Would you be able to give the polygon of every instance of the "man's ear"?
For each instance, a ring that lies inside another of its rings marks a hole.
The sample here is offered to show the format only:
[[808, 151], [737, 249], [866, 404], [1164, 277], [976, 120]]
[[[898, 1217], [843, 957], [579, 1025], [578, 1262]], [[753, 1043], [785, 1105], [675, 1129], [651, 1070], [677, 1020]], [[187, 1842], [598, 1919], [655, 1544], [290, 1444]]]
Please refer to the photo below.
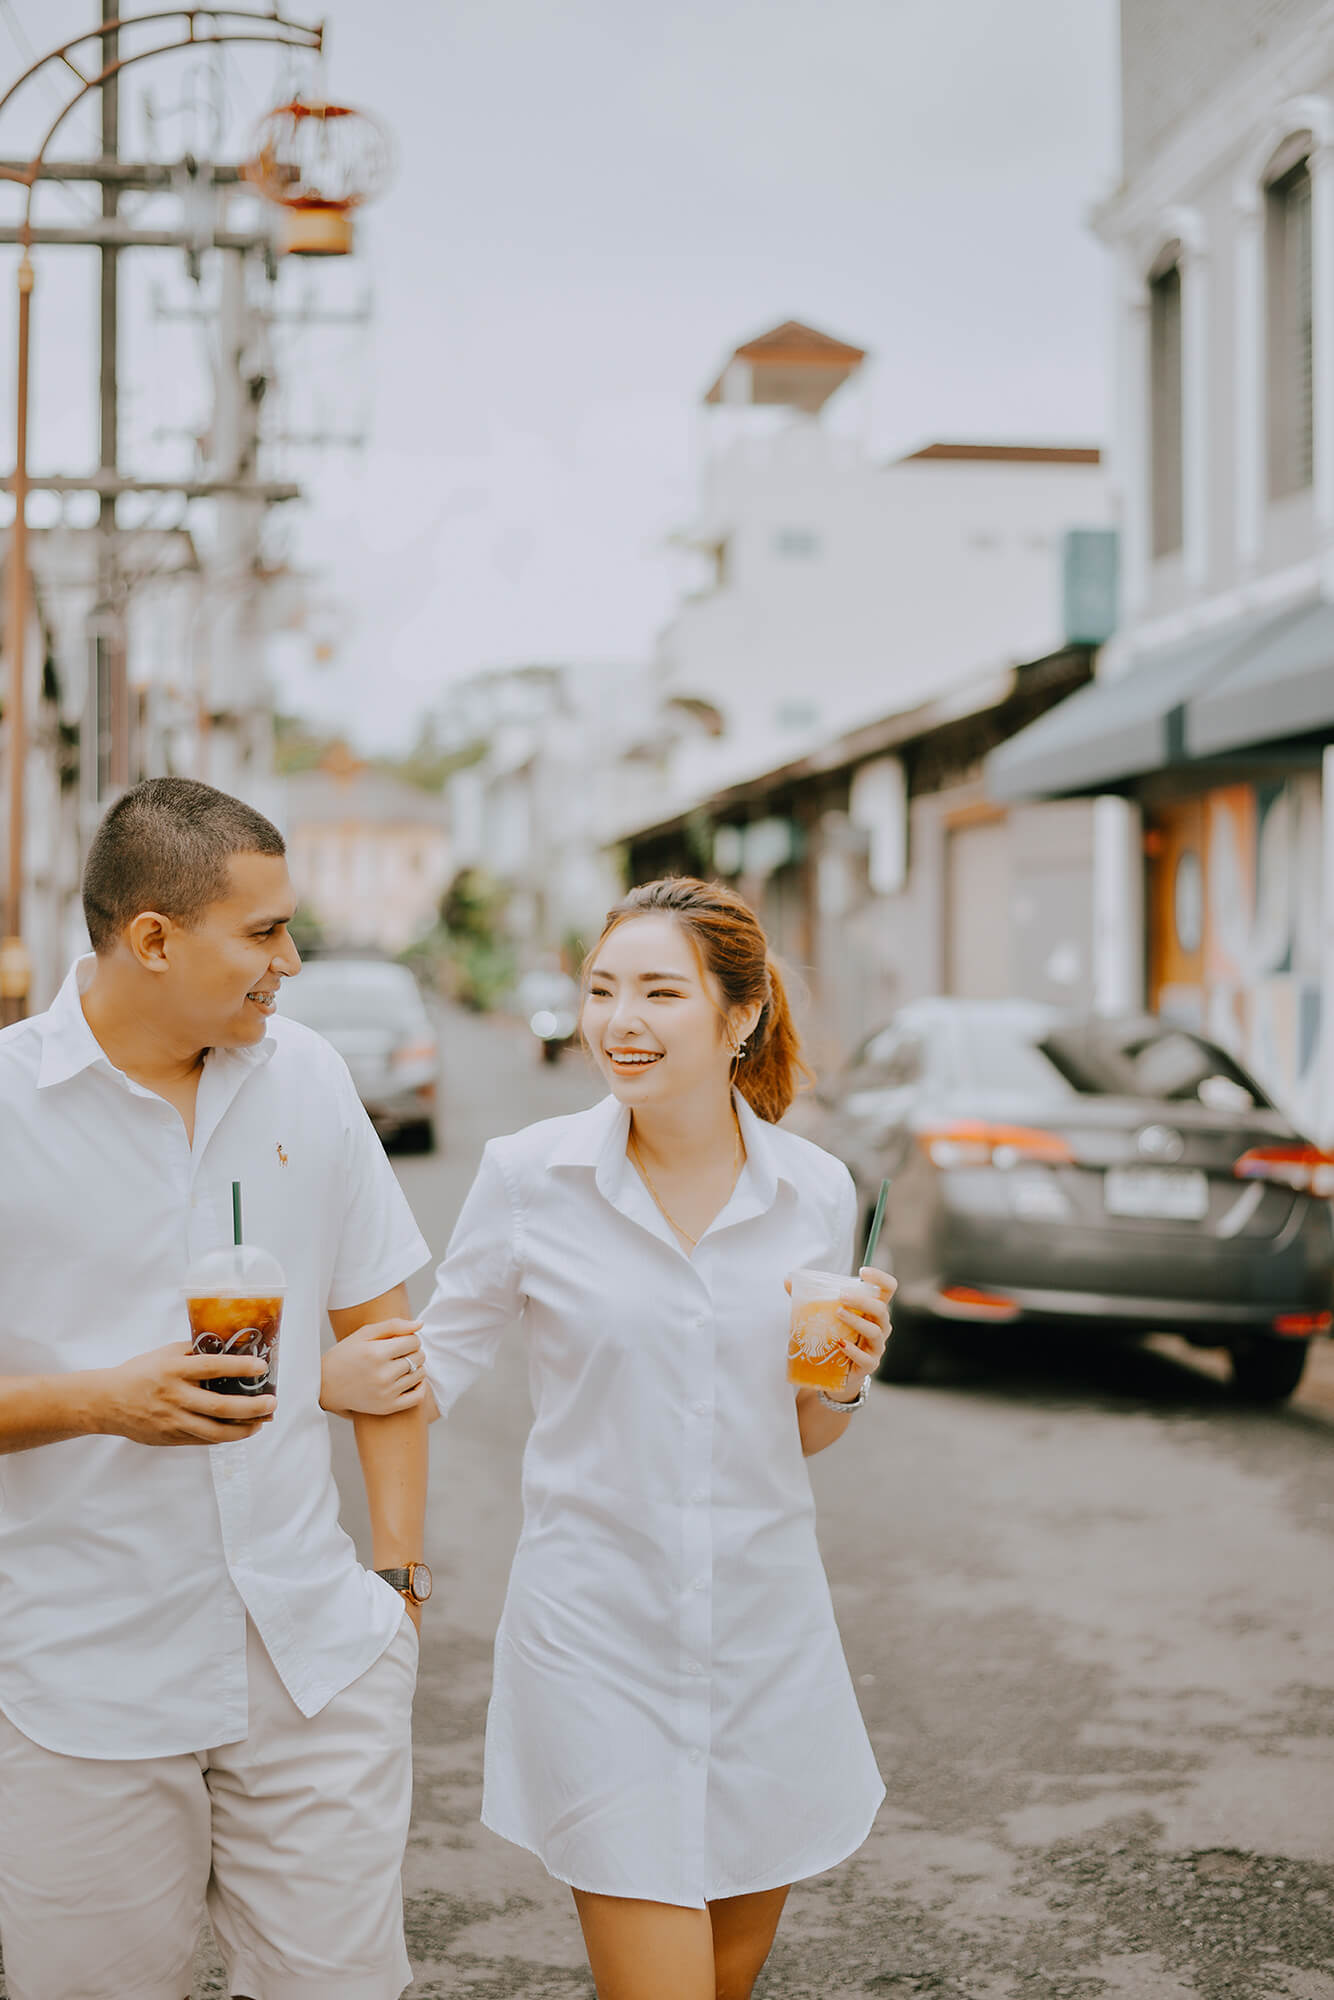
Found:
[[143, 912], [133, 919], [123, 934], [128, 947], [140, 966], [147, 970], [160, 973], [167, 970], [167, 949], [169, 933], [173, 928], [171, 920], [155, 912]]

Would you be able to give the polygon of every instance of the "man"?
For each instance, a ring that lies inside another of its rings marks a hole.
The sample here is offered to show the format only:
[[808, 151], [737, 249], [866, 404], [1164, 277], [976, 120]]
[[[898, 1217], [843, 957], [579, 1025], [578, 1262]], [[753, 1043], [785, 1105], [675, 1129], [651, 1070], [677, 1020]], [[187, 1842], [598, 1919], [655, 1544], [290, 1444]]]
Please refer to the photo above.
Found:
[[[313, 1032], [273, 1017], [280, 983], [301, 968], [287, 929], [295, 904], [279, 831], [240, 801], [193, 781], [163, 778], [136, 787], [110, 809], [92, 845], [82, 886], [93, 956], [78, 962], [49, 1011], [0, 1033], [0, 1939], [11, 2000], [183, 2000], [205, 1901], [236, 1994], [255, 2000], [396, 2000], [408, 1983], [399, 1877], [410, 1803], [410, 1710], [416, 1667], [426, 1473], [424, 1408], [354, 1420], [380, 1575], [362, 1569], [340, 1525], [320, 1390], [320, 1315], [327, 1309], [337, 1337], [408, 1316], [404, 1281], [429, 1255], [339, 1056]], [[231, 1183], [242, 1184], [246, 1238], [276, 1255], [288, 1280], [275, 1396], [217, 1393], [212, 1378], [263, 1373], [264, 1362], [189, 1353], [183, 1287], [188, 1260], [232, 1241]]]

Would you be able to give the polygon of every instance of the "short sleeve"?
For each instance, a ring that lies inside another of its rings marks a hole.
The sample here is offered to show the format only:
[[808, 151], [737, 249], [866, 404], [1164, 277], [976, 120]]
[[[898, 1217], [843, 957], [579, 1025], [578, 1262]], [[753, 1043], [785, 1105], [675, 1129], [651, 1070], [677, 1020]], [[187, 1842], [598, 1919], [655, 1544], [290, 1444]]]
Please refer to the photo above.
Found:
[[493, 1143], [488, 1145], [436, 1276], [435, 1289], [424, 1316], [421, 1333], [430, 1385], [442, 1416], [477, 1377], [494, 1364], [503, 1332], [522, 1314], [523, 1302], [517, 1255], [518, 1210]]
[[342, 1059], [334, 1056], [332, 1081], [343, 1127], [344, 1193], [338, 1242], [327, 1302], [330, 1311], [360, 1306], [392, 1289], [430, 1260], [430, 1252]]

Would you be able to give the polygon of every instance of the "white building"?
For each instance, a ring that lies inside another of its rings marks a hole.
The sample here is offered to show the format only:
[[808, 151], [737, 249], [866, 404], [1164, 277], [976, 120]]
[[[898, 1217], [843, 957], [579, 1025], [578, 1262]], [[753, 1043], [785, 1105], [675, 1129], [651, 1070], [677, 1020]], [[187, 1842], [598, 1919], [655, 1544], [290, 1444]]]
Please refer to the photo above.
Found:
[[1097, 221], [1116, 263], [1118, 383], [1113, 464], [1123, 513], [1123, 606], [1119, 633], [1102, 660], [1099, 680], [1004, 747], [989, 764], [992, 793], [1006, 801], [1102, 792], [1123, 803], [1121, 947], [1126, 991], [1230, 1044], [1306, 1127], [1334, 1139], [1334, 510], [1334, 7], [1326, 0], [1286, 0], [1259, 8], [1245, 0], [1122, 0], [1123, 176]]
[[885, 464], [847, 432], [864, 353], [797, 323], [788, 323], [738, 348], [705, 399], [703, 460], [697, 516], [679, 540], [699, 558], [703, 581], [661, 637], [658, 688], [680, 724], [666, 805], [676, 806], [801, 754], [819, 741], [895, 710], [938, 699], [980, 673], [1043, 656], [1064, 644], [1060, 553], [1068, 530], [1105, 527], [1111, 516], [1099, 451], [1089, 446], [936, 443]]
[[507, 918], [521, 957], [528, 959], [594, 936], [623, 885], [608, 843], [614, 829], [630, 816], [632, 799], [657, 781], [651, 760], [656, 754], [652, 684], [643, 668], [591, 665], [535, 665], [483, 672], [451, 686], [437, 712], [437, 736], [447, 747], [479, 749], [478, 759], [453, 774], [448, 786], [455, 867], [483, 867], [513, 889]]
[[319, 923], [325, 944], [375, 948], [395, 955], [433, 929], [453, 869], [446, 800], [361, 763], [345, 751], [334, 751], [320, 768], [278, 780], [291, 872], [300, 902]]

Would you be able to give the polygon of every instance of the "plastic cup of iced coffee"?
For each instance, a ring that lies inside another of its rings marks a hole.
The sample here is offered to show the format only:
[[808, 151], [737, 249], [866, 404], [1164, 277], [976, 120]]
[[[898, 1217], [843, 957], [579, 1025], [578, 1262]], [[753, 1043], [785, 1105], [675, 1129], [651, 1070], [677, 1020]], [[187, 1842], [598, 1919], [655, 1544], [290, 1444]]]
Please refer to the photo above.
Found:
[[187, 1273], [185, 1286], [193, 1353], [258, 1358], [267, 1362], [264, 1374], [212, 1377], [203, 1384], [210, 1392], [250, 1397], [276, 1393], [279, 1336], [286, 1289], [285, 1274], [275, 1258], [264, 1249], [239, 1243], [207, 1253], [193, 1262]]
[[791, 1313], [786, 1377], [790, 1383], [837, 1392], [846, 1389], [851, 1363], [841, 1342], [854, 1331], [840, 1316], [840, 1307], [873, 1307], [882, 1296], [871, 1284], [839, 1274], [805, 1268], [791, 1275]]

